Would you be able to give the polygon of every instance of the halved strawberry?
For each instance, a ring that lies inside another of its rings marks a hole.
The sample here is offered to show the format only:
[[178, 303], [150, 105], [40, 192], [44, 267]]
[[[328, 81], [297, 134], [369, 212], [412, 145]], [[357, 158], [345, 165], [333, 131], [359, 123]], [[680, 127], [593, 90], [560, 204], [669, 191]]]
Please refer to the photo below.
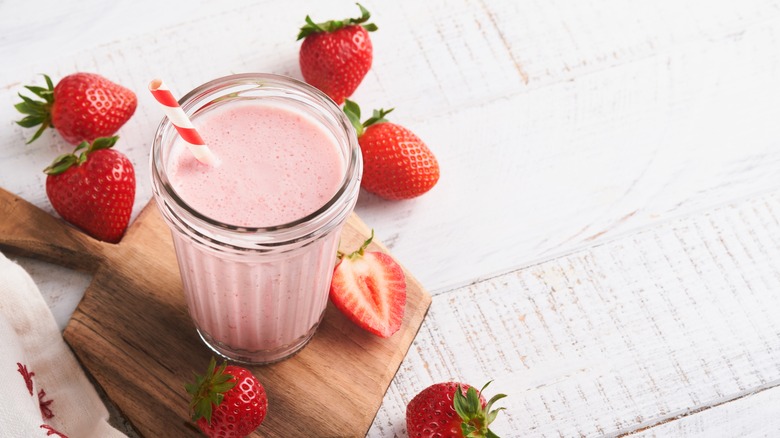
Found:
[[373, 229], [371, 235], [357, 251], [347, 255], [339, 252], [339, 260], [336, 265], [330, 289], [330, 299], [337, 308], [352, 321], [362, 328], [381, 337], [389, 337], [400, 329], [406, 301], [406, 280], [402, 269], [388, 254], [366, 250], [374, 238]]

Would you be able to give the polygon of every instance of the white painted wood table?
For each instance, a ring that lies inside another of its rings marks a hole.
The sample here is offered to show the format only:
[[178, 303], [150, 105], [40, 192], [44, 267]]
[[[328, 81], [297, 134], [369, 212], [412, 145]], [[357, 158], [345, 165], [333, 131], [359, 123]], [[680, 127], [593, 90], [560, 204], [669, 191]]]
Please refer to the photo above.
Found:
[[[391, 203], [362, 193], [356, 211], [434, 296], [427, 319], [386, 395], [368, 436], [405, 437], [405, 404], [430, 383], [453, 379], [479, 385], [488, 380], [509, 395], [494, 430], [507, 437], [647, 436], [780, 437], [780, 76], [780, 1], [572, 1], [452, 0], [382, 2], [365, 0], [381, 30], [373, 34], [375, 63], [354, 98], [365, 107], [396, 107], [392, 119], [417, 131], [439, 158], [443, 176], [433, 191], [415, 200]], [[29, 146], [23, 144], [32, 132], [14, 125], [16, 93], [46, 72], [56, 79], [75, 71], [96, 71], [137, 91], [138, 112], [121, 131], [121, 147], [137, 167], [138, 189], [135, 215], [151, 197], [147, 155], [160, 112], [144, 88], [151, 77], [164, 77], [179, 95], [212, 78], [238, 72], [261, 71], [300, 77], [295, 36], [307, 13], [319, 20], [356, 14], [352, 2], [174, 1], [0, 1], [0, 184], [49, 212], [41, 169], [67, 146], [55, 133]], [[89, 281], [86, 276], [30, 260], [21, 260], [42, 288], [58, 320], [63, 327]]]

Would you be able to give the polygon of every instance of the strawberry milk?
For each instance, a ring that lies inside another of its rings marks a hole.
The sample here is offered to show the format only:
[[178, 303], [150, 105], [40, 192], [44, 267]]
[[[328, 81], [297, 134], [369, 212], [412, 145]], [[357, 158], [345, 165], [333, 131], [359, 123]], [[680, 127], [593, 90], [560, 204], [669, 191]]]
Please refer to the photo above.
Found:
[[[341, 228], [355, 204], [361, 165], [354, 135], [343, 123], [341, 111], [327, 100], [303, 103], [277, 96], [263, 97], [261, 92], [250, 91], [244, 99], [228, 92], [228, 98], [216, 99], [191, 116], [194, 125], [221, 162], [216, 166], [204, 165], [196, 160], [174, 132], [168, 142], [158, 138], [163, 145], [159, 163], [153, 156], [153, 180], [160, 173], [160, 184], [156, 184], [155, 196], [171, 228], [188, 308], [201, 337], [215, 351], [233, 360], [255, 363], [268, 363], [283, 359], [301, 349], [314, 333], [324, 313]], [[304, 85], [287, 79], [266, 75], [286, 86], [294, 86], [320, 97]]]
[[247, 227], [267, 227], [285, 224], [307, 216], [321, 207], [334, 196], [344, 175], [344, 167], [336, 141], [325, 129], [306, 116], [283, 106], [255, 103], [248, 101], [219, 107], [193, 119], [199, 133], [208, 140], [208, 145], [221, 162], [216, 166], [204, 165], [195, 159], [180, 138], [170, 154], [167, 171], [175, 191], [193, 208], [212, 219], [231, 225]]

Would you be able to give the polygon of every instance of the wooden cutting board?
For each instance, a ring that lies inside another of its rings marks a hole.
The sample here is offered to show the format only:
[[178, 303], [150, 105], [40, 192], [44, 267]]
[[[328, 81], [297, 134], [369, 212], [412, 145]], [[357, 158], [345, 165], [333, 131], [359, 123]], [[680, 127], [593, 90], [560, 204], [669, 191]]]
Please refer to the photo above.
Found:
[[[212, 354], [200, 340], [188, 315], [169, 231], [152, 201], [145, 207], [120, 244], [109, 244], [97, 241], [7, 191], [0, 189], [0, 249], [93, 273], [93, 280], [67, 326], [64, 335], [79, 360], [138, 431], [145, 437], [177, 437], [198, 435], [188, 420], [187, 396], [183, 386], [196, 372], [203, 372]], [[320, 328], [310, 343], [297, 355], [281, 363], [251, 368], [268, 390], [269, 410], [266, 420], [253, 436], [293, 437], [365, 436], [387, 389], [416, 334], [431, 302], [430, 296], [407, 271], [408, 294], [403, 325], [400, 331], [388, 339], [379, 338], [358, 328], [329, 305]], [[357, 248], [371, 230], [354, 214], [344, 229], [341, 240], [342, 250]], [[370, 249], [386, 251], [376, 240]]]

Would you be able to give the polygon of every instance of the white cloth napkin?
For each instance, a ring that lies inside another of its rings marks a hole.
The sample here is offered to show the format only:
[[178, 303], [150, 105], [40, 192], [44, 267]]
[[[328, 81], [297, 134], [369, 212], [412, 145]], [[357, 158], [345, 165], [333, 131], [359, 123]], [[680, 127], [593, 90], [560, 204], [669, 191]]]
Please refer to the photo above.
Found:
[[17, 438], [37, 437], [98, 438], [121, 437], [125, 436], [108, 424], [108, 412], [69, 348], [64, 341], [54, 319], [39, 290], [25, 270], [0, 253], [0, 386], [3, 390], [4, 403], [0, 403], [0, 437]]

